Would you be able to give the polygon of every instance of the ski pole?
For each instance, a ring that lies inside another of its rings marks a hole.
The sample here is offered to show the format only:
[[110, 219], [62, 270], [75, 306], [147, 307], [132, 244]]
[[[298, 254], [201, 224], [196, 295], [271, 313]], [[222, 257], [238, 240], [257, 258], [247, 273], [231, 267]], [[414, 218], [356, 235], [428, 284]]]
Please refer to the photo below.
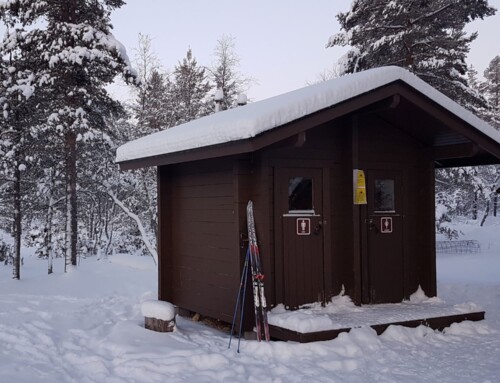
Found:
[[228, 348], [230, 348], [233, 334], [234, 328], [236, 321], [236, 317], [240, 301], [240, 298], [242, 290], [244, 279], [246, 280], [245, 276], [247, 273], [248, 263], [249, 251], [248, 249], [245, 257], [245, 261], [241, 277], [239, 290], [238, 291], [237, 301], [235, 307], [233, 317], [231, 330]]
[[245, 275], [243, 288], [242, 303], [241, 305], [240, 320], [238, 339], [238, 344], [237, 351], [239, 354], [242, 329], [244, 313], [244, 310], [246, 298], [246, 293], [248, 274], [248, 267], [249, 255], [250, 257], [249, 251], [247, 251], [247, 255], [245, 259], [245, 266], [244, 264]]

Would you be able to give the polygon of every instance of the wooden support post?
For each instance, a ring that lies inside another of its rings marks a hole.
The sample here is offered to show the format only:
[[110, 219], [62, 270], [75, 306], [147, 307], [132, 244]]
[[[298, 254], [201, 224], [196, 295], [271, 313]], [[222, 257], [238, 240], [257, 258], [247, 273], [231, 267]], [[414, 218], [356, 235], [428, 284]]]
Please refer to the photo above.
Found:
[[[363, 278], [362, 248], [361, 243], [362, 238], [361, 227], [361, 210], [360, 205], [353, 204], [353, 218], [352, 222], [353, 226], [352, 236], [353, 244], [353, 253], [354, 281], [355, 285], [354, 294], [354, 301], [359, 304], [365, 300], [363, 294], [363, 286], [362, 282]], [[353, 170], [359, 168], [359, 139], [358, 124], [359, 117], [356, 115], [352, 115], [352, 129], [351, 140], [352, 156], [351, 161]]]

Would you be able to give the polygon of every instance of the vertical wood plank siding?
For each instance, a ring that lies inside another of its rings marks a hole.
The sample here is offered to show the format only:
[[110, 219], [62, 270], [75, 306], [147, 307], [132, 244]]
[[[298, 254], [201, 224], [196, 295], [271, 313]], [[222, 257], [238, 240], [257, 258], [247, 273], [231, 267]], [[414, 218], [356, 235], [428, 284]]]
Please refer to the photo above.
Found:
[[[410, 134], [419, 118], [409, 113], [407, 117], [400, 113], [394, 120], [394, 113], [390, 111], [357, 115], [357, 133], [353, 134], [353, 115], [321, 125], [252, 153], [159, 167], [160, 232], [159, 299], [168, 300], [182, 308], [225, 321], [231, 322], [247, 243], [242, 240], [246, 233], [246, 205], [249, 199], [254, 200], [256, 227], [266, 279], [266, 294], [270, 307], [283, 302], [286, 256], [283, 252], [282, 212], [278, 208], [275, 177], [282, 168], [308, 168], [321, 169], [323, 187], [324, 251], [324, 298], [328, 300], [344, 288], [357, 304], [364, 300], [363, 287], [368, 284], [366, 241], [367, 237], [366, 206], [352, 207], [352, 169], [357, 167], [366, 171], [378, 169], [401, 170], [403, 175], [404, 234], [403, 265], [404, 294], [407, 298], [420, 284], [429, 296], [436, 295], [434, 236], [434, 166], [428, 144]], [[245, 329], [249, 330], [253, 325], [251, 298], [248, 294]]]
[[[162, 252], [161, 256], [167, 259], [168, 269], [162, 268], [162, 279], [168, 279], [169, 292], [162, 290], [169, 301], [185, 309], [230, 322], [233, 307], [231, 303], [235, 297], [235, 287], [239, 282], [240, 258], [238, 243], [238, 231], [235, 224], [235, 213], [233, 161], [216, 159], [171, 166], [167, 179], [164, 183], [169, 185], [170, 196], [169, 213], [161, 212], [168, 217], [168, 223], [162, 223], [162, 227], [167, 224], [171, 237], [160, 238]], [[164, 201], [166, 197], [162, 195], [160, 199]], [[170, 255], [164, 248], [169, 249]]]
[[[410, 114], [404, 122], [405, 130], [393, 125], [388, 121], [382, 118], [373, 116], [365, 117], [360, 129], [360, 169], [372, 169], [401, 170], [403, 177], [403, 205], [404, 215], [403, 258], [404, 294], [407, 299], [420, 285], [428, 296], [436, 295], [435, 281], [436, 277], [435, 262], [434, 206], [434, 166], [429, 149], [424, 144], [407, 133], [406, 129], [419, 121]], [[368, 218], [362, 215], [362, 220]]]

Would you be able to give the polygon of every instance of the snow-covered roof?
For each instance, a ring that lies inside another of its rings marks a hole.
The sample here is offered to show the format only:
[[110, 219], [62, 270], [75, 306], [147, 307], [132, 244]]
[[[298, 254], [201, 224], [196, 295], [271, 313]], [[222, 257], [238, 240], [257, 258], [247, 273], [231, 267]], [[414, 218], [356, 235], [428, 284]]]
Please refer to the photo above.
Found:
[[399, 67], [390, 66], [363, 71], [313, 85], [251, 104], [217, 113], [131, 141], [119, 147], [117, 151], [116, 162], [122, 162], [185, 151], [219, 144], [248, 139], [270, 130], [373, 90], [393, 82], [400, 80], [422, 93], [458, 117], [500, 144], [500, 132], [410, 72]]

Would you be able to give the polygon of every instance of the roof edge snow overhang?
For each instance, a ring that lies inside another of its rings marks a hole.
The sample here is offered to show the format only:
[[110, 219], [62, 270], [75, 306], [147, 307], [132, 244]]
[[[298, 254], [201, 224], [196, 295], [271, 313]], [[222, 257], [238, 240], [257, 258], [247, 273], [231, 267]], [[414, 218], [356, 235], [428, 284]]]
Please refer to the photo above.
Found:
[[129, 170], [153, 166], [161, 166], [200, 160], [223, 157], [253, 152], [318, 126], [350, 114], [365, 113], [374, 105], [381, 104], [390, 109], [394, 96], [400, 96], [407, 100], [420, 109], [431, 115], [451, 130], [459, 134], [479, 148], [479, 150], [469, 150], [457, 152], [456, 150], [441, 150], [437, 151], [436, 167], [441, 167], [478, 165], [494, 163], [500, 163], [500, 143], [428, 97], [402, 80], [397, 80], [300, 118], [262, 133], [254, 137], [225, 143], [176, 152], [118, 162], [122, 170]]
[[122, 170], [136, 169], [151, 166], [159, 166], [227, 156], [253, 152], [325, 123], [344, 116], [388, 98], [397, 93], [398, 84], [392, 83], [362, 94], [347, 100], [272, 129], [253, 137], [241, 140], [235, 141], [183, 151], [135, 159], [127, 161], [118, 162]]

